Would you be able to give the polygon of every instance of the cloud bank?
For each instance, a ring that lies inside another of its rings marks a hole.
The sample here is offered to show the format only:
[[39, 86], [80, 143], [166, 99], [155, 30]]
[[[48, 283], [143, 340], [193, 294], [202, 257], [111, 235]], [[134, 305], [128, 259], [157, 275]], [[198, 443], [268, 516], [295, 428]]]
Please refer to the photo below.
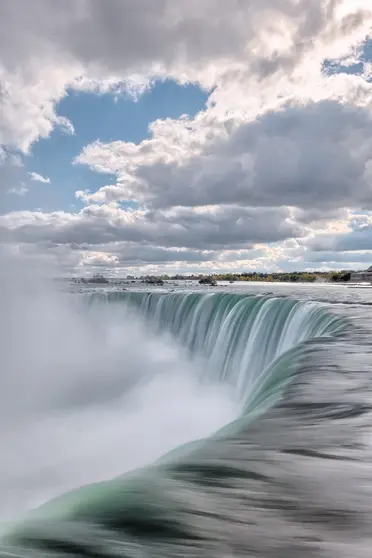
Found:
[[[56, 129], [74, 135], [74, 123], [57, 115], [56, 106], [69, 89], [137, 97], [159, 80], [172, 79], [180, 84], [195, 83], [209, 93], [206, 107], [193, 117], [170, 118], [149, 123], [150, 137], [139, 143], [97, 141], [84, 147], [71, 163], [77, 168], [84, 166], [101, 175], [114, 176], [115, 181], [99, 189], [76, 189], [75, 199], [83, 207], [71, 213], [65, 207], [53, 212], [27, 209], [3, 213], [0, 217], [1, 250], [26, 258], [38, 253], [58, 263], [63, 269], [83, 273], [106, 267], [112, 274], [157, 272], [166, 270], [189, 271], [351, 267], [372, 260], [372, 226], [369, 221], [372, 191], [372, 106], [371, 61], [368, 57], [372, 10], [369, 0], [257, 0], [249, 2], [214, 0], [151, 0], [67, 0], [62, 5], [56, 0], [3, 0], [0, 7], [0, 176], [3, 192], [16, 188], [3, 174], [9, 155], [30, 154], [33, 145]], [[46, 183], [51, 180], [31, 172], [30, 179]]]

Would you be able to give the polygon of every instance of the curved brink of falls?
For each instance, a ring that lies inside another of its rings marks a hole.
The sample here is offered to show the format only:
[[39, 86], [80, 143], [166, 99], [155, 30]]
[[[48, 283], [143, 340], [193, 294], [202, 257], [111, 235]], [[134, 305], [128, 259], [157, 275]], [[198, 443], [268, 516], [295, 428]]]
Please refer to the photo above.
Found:
[[232, 386], [242, 403], [242, 417], [207, 440], [173, 451], [152, 466], [115, 480], [83, 488], [57, 500], [39, 510], [34, 519], [16, 530], [6, 541], [7, 546], [0, 555], [37, 556], [226, 556], [294, 556], [361, 557], [370, 543], [370, 495], [365, 486], [364, 447], [357, 443], [356, 434], [369, 419], [369, 406], [356, 394], [365, 377], [359, 367], [360, 357], [367, 345], [365, 334], [319, 304], [282, 298], [250, 297], [228, 294], [206, 294], [113, 293], [101, 296], [109, 303], [128, 304], [160, 331], [170, 332], [193, 355], [204, 358], [206, 363], [204, 381], [225, 382]]

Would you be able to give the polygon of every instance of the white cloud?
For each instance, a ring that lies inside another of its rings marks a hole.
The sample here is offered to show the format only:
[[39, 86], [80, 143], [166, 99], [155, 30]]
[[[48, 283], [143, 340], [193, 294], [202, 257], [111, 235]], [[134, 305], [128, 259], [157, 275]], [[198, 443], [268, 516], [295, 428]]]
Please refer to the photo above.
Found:
[[19, 187], [15, 188], [10, 188], [8, 191], [9, 194], [14, 194], [19, 196], [23, 196], [27, 194], [28, 193], [28, 189], [22, 182], [21, 185]]
[[37, 173], [33, 172], [29, 172], [29, 174], [30, 180], [35, 181], [42, 182], [40, 183], [50, 184], [51, 182], [50, 178], [48, 177], [44, 177], [41, 175]]
[[[105, 0], [67, 0], [61, 6], [48, 0], [2, 0], [0, 14], [0, 144], [29, 153], [34, 142], [49, 135], [56, 126], [66, 133], [74, 133], [73, 123], [56, 115], [56, 103], [65, 96], [68, 88], [137, 97], [157, 79], [173, 78], [181, 83], [193, 82], [212, 90], [205, 110], [193, 117], [159, 120], [150, 124], [151, 137], [138, 144], [117, 141], [107, 144], [98, 141], [85, 147], [74, 161], [100, 173], [115, 174], [117, 183], [104, 186], [97, 191], [79, 190], [75, 196], [86, 205], [80, 213], [13, 212], [0, 218], [3, 236], [28, 251], [32, 243], [70, 264], [120, 269], [121, 265], [142, 269], [182, 266], [248, 266], [302, 265], [316, 240], [328, 246], [327, 238], [335, 233], [342, 246], [341, 237], [363, 233], [349, 229], [349, 211], [371, 206], [372, 168], [372, 87], [369, 62], [364, 62], [360, 75], [337, 74], [327, 75], [321, 69], [326, 58], [349, 65], [362, 60], [362, 45], [372, 26], [372, 7], [369, 0], [258, 0], [248, 2], [216, 0]], [[139, 211], [124, 211], [119, 203], [129, 200], [139, 202]], [[51, 180], [30, 172], [30, 179], [47, 183]], [[2, 181], [14, 190], [8, 170]]]
[[[138, 274], [161, 272], [177, 273], [181, 270], [192, 273], [203, 272], [257, 269], [270, 271], [279, 269], [290, 263], [300, 269], [304, 267], [303, 261], [307, 251], [306, 244], [311, 241], [313, 228], [317, 226], [320, 233], [330, 230], [329, 220], [323, 223], [324, 213], [312, 215], [312, 229], [301, 223], [302, 214], [287, 208], [244, 208], [237, 206], [206, 206], [196, 209], [177, 207], [160, 211], [141, 210], [135, 211], [125, 211], [113, 205], [89, 205], [77, 214], [62, 212], [47, 213], [24, 211], [13, 212], [0, 217], [0, 235], [4, 243], [18, 244], [21, 254], [38, 254], [48, 252], [53, 261], [57, 258], [63, 266], [72, 265], [79, 271], [106, 268], [117, 274], [129, 272]], [[330, 219], [339, 222], [340, 215], [336, 212]]]
[[212, 0], [197, 1], [171, 0], [106, 0], [103, 7], [101, 0], [67, 1], [61, 7], [47, 0], [3, 0], [0, 24], [0, 79], [2, 83], [0, 100], [1, 122], [0, 142], [12, 143], [25, 151], [39, 137], [46, 137], [56, 124], [71, 130], [70, 124], [57, 118], [54, 104], [64, 96], [68, 86], [90, 89], [102, 85], [103, 89], [119, 87], [135, 92], [144, 88], [150, 79], [157, 76], [173, 78], [182, 81], [196, 81], [207, 87], [221, 87], [244, 79], [251, 90], [249, 96], [254, 99], [257, 87], [264, 91], [286, 81], [289, 90], [305, 77], [316, 77], [322, 60], [326, 57], [340, 57], [352, 46], [363, 40], [370, 28], [372, 10], [367, 0], [349, 2], [345, 0], [255, 0], [251, 2]]
[[15, 68], [11, 72], [2, 65], [2, 57], [0, 57], [0, 143], [17, 148], [28, 154], [31, 144], [40, 138], [46, 138], [56, 126], [66, 133], [73, 133], [73, 126], [67, 119], [57, 116], [55, 109], [56, 103], [65, 95], [72, 70], [54, 63], [50, 60], [41, 61], [37, 60], [23, 61], [27, 67]]
[[[116, 200], [138, 200], [152, 207], [199, 206], [214, 204], [239, 204], [243, 206], [296, 206], [301, 208], [329, 210], [371, 202], [370, 185], [372, 165], [372, 118], [369, 110], [332, 101], [324, 101], [300, 107], [294, 106], [267, 114], [252, 122], [243, 123], [227, 136], [209, 141], [200, 149], [170, 142], [176, 134], [172, 128], [169, 135], [160, 136], [169, 140], [169, 151], [154, 146], [155, 142], [162, 143], [158, 136], [137, 146], [116, 142], [106, 145], [96, 143], [86, 148], [77, 161], [88, 164], [97, 171], [117, 173], [118, 183], [112, 186], [106, 186], [92, 194], [78, 192], [78, 196], [87, 202], [107, 203]], [[184, 149], [188, 157], [183, 156]]]
[[94, 245], [124, 241], [139, 244], [161, 246], [167, 248], [190, 248], [196, 250], [250, 249], [254, 244], [279, 241], [305, 235], [306, 229], [295, 221], [289, 208], [243, 208], [235, 206], [201, 208], [197, 210], [181, 207], [163, 211], [140, 210], [136, 211], [126, 211], [114, 206], [91, 206], [85, 207], [79, 214], [60, 212], [48, 213], [24, 211], [16, 211], [0, 217], [0, 228], [4, 239], [10, 237], [24, 243], [49, 241], [55, 244]]

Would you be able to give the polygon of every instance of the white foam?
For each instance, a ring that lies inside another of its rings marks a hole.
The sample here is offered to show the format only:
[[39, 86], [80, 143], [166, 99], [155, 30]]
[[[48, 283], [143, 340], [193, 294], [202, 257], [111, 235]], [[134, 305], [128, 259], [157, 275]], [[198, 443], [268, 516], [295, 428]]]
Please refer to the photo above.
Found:
[[181, 350], [165, 338], [152, 336], [142, 324], [125, 314], [124, 309], [98, 305], [89, 311], [52, 287], [50, 283], [23, 281], [8, 283], [2, 275], [1, 300], [4, 311], [0, 317], [0, 349], [2, 357], [2, 373], [0, 377], [0, 431], [1, 449], [0, 472], [0, 520], [7, 521], [56, 496], [81, 485], [110, 478], [151, 462], [178, 445], [210, 434], [234, 418], [240, 412], [226, 388], [200, 385], [198, 362], [189, 363]]

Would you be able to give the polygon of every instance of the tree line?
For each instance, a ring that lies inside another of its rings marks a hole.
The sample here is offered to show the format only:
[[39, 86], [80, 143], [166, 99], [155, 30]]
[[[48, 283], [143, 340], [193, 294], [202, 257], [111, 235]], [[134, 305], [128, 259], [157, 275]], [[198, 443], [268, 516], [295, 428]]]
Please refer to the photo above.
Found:
[[256, 272], [230, 273], [222, 273], [205, 275], [201, 274], [183, 275], [179, 274], [173, 275], [159, 275], [158, 278], [164, 281], [172, 280], [174, 281], [191, 280], [198, 281], [203, 284], [219, 281], [226, 281], [230, 282], [245, 281], [280, 282], [305, 282], [309, 283], [320, 282], [349, 282], [351, 277], [351, 271], [317, 271], [311, 272], [305, 271], [287, 272], [289, 273], [279, 272], [266, 273]]
[[[272, 282], [295, 283], [336, 282], [346, 282], [350, 281], [351, 275], [350, 271], [332, 271], [328, 272], [322, 271], [316, 271], [312, 272], [304, 271], [297, 271], [288, 273], [280, 272], [265, 273], [257, 272], [229, 273], [208, 274], [198, 274], [184, 275], [180, 274], [172, 275], [163, 274], [163, 275], [142, 276], [136, 279], [144, 283], [151, 284], [160, 285], [167, 281], [199, 281], [200, 284], [215, 284], [219, 281], [230, 282]], [[108, 283], [113, 282], [117, 283], [126, 282], [130, 279], [134, 282], [134, 276], [129, 276], [125, 279], [108, 279], [101, 275], [95, 275], [93, 278], [87, 278], [75, 279], [75, 282], [90, 283]]]

